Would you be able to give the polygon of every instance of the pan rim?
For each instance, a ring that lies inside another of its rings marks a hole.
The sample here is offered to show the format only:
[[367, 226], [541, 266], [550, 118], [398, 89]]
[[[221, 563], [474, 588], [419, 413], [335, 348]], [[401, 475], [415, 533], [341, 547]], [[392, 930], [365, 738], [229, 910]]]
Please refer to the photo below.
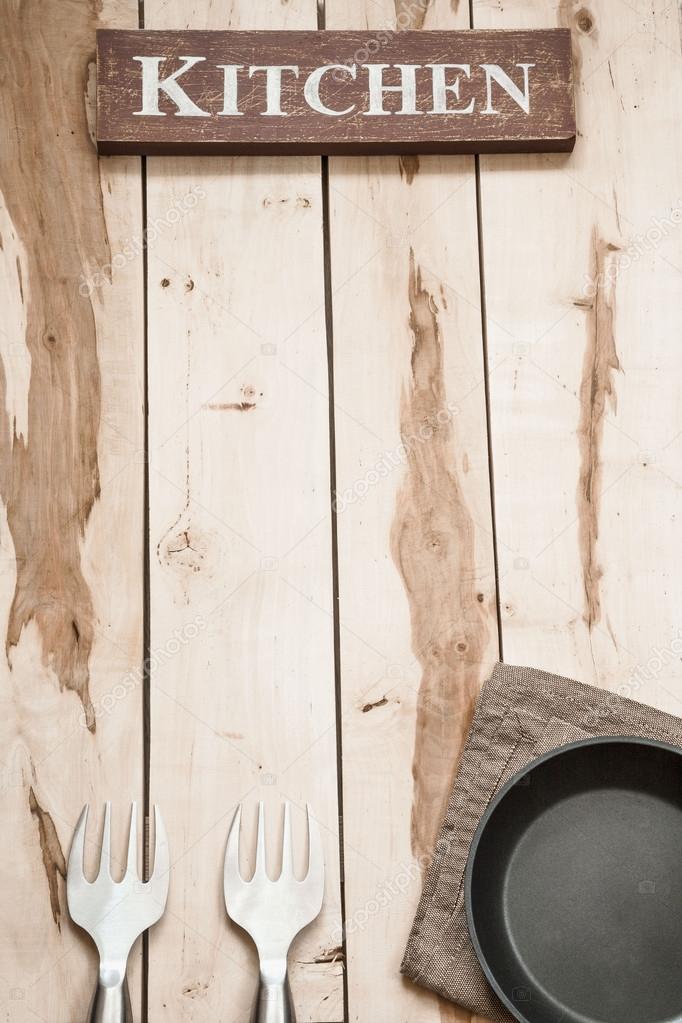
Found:
[[512, 788], [524, 777], [540, 765], [557, 758], [575, 749], [610, 744], [638, 745], [667, 751], [682, 758], [682, 748], [678, 747], [666, 742], [641, 736], [610, 735], [590, 737], [565, 744], [534, 759], [512, 777], [495, 795], [489, 803], [480, 820], [470, 846], [465, 872], [464, 881], [465, 908], [468, 931], [479, 963], [489, 984], [501, 1002], [519, 1023], [532, 1023], [515, 1002], [511, 1000], [498, 982], [479, 941], [474, 916], [471, 885], [477, 850], [486, 827], [495, 810]]

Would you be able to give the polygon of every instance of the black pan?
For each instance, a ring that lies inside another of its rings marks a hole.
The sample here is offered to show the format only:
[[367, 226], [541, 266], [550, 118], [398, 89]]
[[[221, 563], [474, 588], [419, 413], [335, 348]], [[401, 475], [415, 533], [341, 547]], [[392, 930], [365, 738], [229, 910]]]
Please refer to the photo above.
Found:
[[648, 740], [613, 737], [576, 742], [536, 759], [499, 792], [484, 815], [472, 844], [466, 875], [466, 905], [469, 927], [477, 956], [492, 987], [515, 1017], [525, 1023], [682, 1023], [682, 753], [674, 747]]

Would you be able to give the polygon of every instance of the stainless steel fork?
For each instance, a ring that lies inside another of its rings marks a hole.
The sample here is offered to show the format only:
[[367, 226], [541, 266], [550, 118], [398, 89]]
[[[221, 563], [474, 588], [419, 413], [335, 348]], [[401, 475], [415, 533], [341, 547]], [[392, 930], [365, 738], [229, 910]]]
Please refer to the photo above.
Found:
[[153, 874], [147, 883], [140, 881], [137, 870], [137, 805], [132, 803], [126, 872], [121, 882], [113, 882], [110, 869], [111, 808], [107, 801], [105, 814], [99, 872], [94, 882], [88, 882], [84, 875], [83, 858], [88, 812], [87, 804], [83, 809], [73, 837], [67, 871], [67, 899], [71, 918], [92, 937], [98, 949], [100, 960], [98, 980], [87, 1018], [89, 1023], [132, 1023], [133, 1018], [126, 976], [126, 966], [130, 950], [137, 937], [160, 918], [165, 908], [169, 881], [169, 856], [167, 839], [160, 813], [155, 806], [155, 845]]
[[249, 933], [258, 950], [260, 969], [259, 985], [251, 1017], [252, 1023], [295, 1023], [295, 1014], [288, 981], [287, 968], [288, 950], [295, 936], [319, 914], [322, 905], [324, 884], [324, 869], [322, 847], [318, 826], [307, 806], [309, 853], [307, 874], [303, 880], [297, 880], [293, 874], [290, 816], [289, 804], [285, 803], [281, 873], [275, 882], [266, 874], [265, 857], [264, 810], [260, 802], [255, 872], [250, 882], [243, 879], [239, 867], [239, 838], [242, 810], [239, 806], [232, 823], [227, 842], [224, 867], [224, 894], [227, 911], [232, 920]]

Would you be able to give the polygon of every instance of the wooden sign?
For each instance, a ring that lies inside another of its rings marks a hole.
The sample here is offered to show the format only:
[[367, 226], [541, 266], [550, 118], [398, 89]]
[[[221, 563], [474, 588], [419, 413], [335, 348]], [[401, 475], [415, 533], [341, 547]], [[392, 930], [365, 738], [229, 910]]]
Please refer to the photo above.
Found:
[[333, 154], [570, 151], [576, 142], [570, 30], [555, 29], [534, 31], [364, 31], [99, 31], [97, 42], [97, 140], [100, 153], [185, 154]]

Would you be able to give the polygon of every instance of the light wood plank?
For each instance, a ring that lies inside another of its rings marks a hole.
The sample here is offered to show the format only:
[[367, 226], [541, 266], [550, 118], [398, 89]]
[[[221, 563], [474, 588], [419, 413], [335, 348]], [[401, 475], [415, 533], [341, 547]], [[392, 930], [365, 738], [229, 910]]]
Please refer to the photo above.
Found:
[[[295, 831], [303, 847], [303, 805], [309, 799], [323, 827], [328, 882], [323, 914], [300, 938], [292, 953], [292, 988], [301, 1021], [338, 1021], [343, 1018], [342, 965], [333, 950], [340, 919], [339, 859], [333, 642], [330, 480], [320, 167], [319, 159], [151, 159], [148, 164], [148, 212], [153, 223], [195, 190], [199, 200], [158, 237], [149, 257], [149, 327], [151, 558], [151, 648], [163, 650], [175, 632], [181, 637], [176, 657], [159, 657], [152, 670], [151, 796], [165, 808], [174, 866], [169, 909], [153, 940], [150, 973], [150, 1018], [195, 1021], [246, 1018], [255, 989], [258, 965], [249, 939], [227, 920], [220, 887], [226, 831], [238, 801], [246, 802], [246, 829], [254, 835], [256, 801], [263, 798], [270, 813], [269, 837], [275, 845], [282, 799], [293, 800]], [[231, 4], [229, 13], [210, 3], [152, 2], [145, 3], [146, 27], [238, 28], [315, 28], [316, 3]]]
[[[93, 122], [95, 28], [101, 24], [134, 28], [138, 5], [130, 0], [106, 0], [102, 5], [25, 3], [6, 5], [3, 13], [0, 174], [0, 274], [2, 410], [0, 488], [2, 497], [0, 615], [7, 656], [0, 667], [0, 814], [4, 823], [0, 862], [0, 1015], [3, 1020], [61, 1023], [84, 1017], [96, 977], [96, 948], [68, 919], [63, 872], [72, 830], [84, 801], [91, 801], [96, 832], [106, 797], [114, 799], [114, 855], [122, 862], [130, 799], [142, 799], [142, 707], [140, 682], [143, 588], [143, 375], [142, 228], [139, 160], [131, 158], [98, 162], [90, 135]], [[133, 1004], [139, 1005], [139, 953], [131, 960]]]
[[[479, 285], [474, 164], [471, 158], [331, 159], [330, 164], [331, 245], [343, 721], [343, 793], [346, 920], [350, 1019], [364, 1021], [464, 1019], [469, 1016], [399, 977], [399, 967], [421, 887], [421, 875], [433, 847], [477, 690], [495, 659], [497, 646], [494, 566], [489, 487]], [[445, 2], [423, 5], [327, 0], [327, 27], [377, 29], [376, 61], [381, 59], [381, 30], [388, 28], [466, 28], [468, 13]]]
[[678, 384], [682, 360], [678, 343], [680, 274], [682, 270], [681, 142], [677, 99], [682, 83], [680, 30], [676, 7], [662, 0], [651, 3], [540, 3], [528, 0], [505, 10], [487, 3], [474, 4], [477, 29], [563, 24], [574, 31], [579, 139], [572, 157], [485, 158], [482, 162], [482, 200], [491, 374], [492, 426], [505, 660], [530, 663], [596, 683], [676, 713], [682, 712], [679, 615], [682, 581], [672, 565], [678, 541], [682, 477], [679, 468], [682, 422]]

